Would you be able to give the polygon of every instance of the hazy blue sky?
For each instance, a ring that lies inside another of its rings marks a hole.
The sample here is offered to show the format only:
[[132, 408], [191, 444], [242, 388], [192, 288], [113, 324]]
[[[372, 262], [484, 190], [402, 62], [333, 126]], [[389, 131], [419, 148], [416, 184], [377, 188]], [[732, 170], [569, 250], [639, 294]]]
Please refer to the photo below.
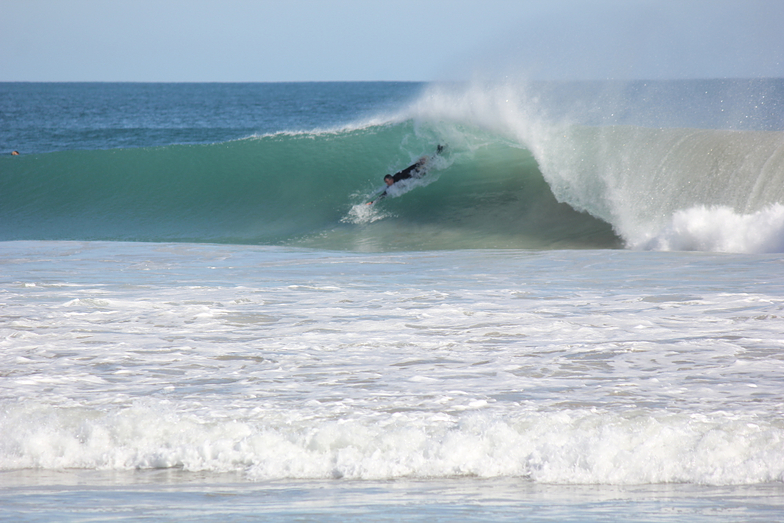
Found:
[[784, 0], [264, 0], [0, 0], [0, 81], [254, 81], [417, 80], [466, 79], [477, 74], [493, 75], [520, 74], [541, 78], [591, 78], [784, 77]]

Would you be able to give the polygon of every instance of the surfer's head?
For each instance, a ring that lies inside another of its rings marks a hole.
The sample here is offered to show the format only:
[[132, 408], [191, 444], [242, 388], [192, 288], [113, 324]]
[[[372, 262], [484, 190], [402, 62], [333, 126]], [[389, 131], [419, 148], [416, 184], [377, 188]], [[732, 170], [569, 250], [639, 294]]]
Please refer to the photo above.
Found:
[[392, 175], [387, 174], [384, 178], [385, 183], [389, 186], [393, 185], [395, 183]]

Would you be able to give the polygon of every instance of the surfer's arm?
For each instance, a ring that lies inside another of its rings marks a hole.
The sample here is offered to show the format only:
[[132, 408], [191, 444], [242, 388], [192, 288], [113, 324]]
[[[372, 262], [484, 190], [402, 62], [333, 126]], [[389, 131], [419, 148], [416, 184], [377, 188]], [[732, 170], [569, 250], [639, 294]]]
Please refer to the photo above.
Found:
[[366, 203], [368, 204], [365, 205], [370, 205], [376, 202], [381, 200], [387, 196], [387, 191], [385, 188], [385, 190], [372, 200]]

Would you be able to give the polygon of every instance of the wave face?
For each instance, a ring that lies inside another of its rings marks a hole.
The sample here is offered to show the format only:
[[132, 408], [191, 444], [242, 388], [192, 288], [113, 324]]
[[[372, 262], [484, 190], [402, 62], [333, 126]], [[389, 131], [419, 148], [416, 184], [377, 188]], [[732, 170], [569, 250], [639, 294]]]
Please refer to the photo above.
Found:
[[[0, 159], [0, 240], [93, 240], [174, 241], [290, 245], [327, 249], [378, 250], [493, 248], [614, 248], [748, 252], [779, 252], [784, 250], [784, 135], [776, 126], [779, 108], [762, 94], [725, 118], [711, 118], [727, 94], [740, 92], [738, 84], [674, 84], [648, 92], [644, 86], [598, 92], [595, 85], [468, 85], [433, 85], [393, 115], [311, 131], [278, 131], [219, 143], [179, 144], [119, 149], [57, 151]], [[435, 159], [426, 177], [395, 188], [386, 199], [371, 206], [364, 205], [382, 185], [382, 175], [403, 169], [423, 154], [431, 154], [439, 143], [448, 143], [447, 153]], [[760, 92], [778, 94], [781, 85], [768, 82]], [[704, 88], [713, 94], [705, 101], [695, 94]], [[692, 113], [695, 127], [683, 127]], [[275, 125], [285, 127], [286, 117]]]
[[426, 178], [369, 208], [363, 203], [382, 185], [383, 174], [405, 168], [424, 152], [434, 152], [438, 141], [436, 129], [422, 129], [409, 120], [348, 130], [305, 133], [281, 133], [216, 144], [91, 151], [68, 151], [4, 159], [0, 196], [1, 239], [174, 241], [298, 245], [331, 249], [385, 250], [394, 249], [508, 247], [530, 248], [615, 246], [616, 239], [608, 225], [555, 201], [530, 151], [488, 135], [481, 147], [469, 142], [436, 159]]

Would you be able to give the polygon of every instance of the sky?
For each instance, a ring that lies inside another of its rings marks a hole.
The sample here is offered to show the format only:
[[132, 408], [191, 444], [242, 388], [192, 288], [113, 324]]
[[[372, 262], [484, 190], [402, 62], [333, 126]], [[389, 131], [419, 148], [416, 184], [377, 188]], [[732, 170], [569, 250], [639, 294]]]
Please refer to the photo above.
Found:
[[437, 81], [513, 75], [541, 79], [635, 79], [784, 77], [784, 0], [0, 0], [0, 81], [255, 82], [310, 81]]

